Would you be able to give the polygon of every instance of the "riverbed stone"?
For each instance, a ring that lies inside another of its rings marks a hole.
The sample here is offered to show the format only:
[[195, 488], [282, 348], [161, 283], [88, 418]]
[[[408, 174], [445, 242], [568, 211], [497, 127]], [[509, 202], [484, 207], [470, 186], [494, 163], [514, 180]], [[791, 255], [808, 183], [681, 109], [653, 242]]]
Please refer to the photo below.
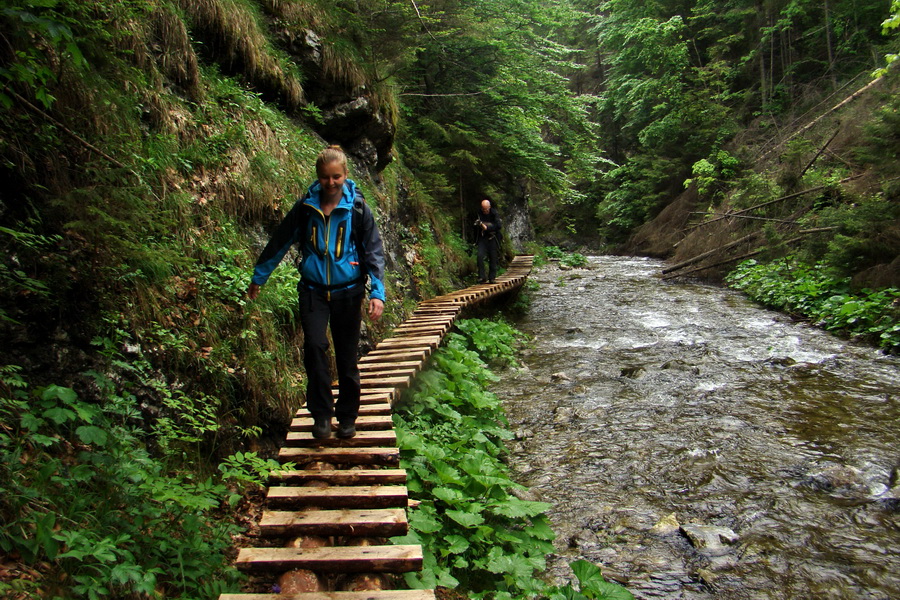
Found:
[[828, 463], [809, 471], [802, 483], [812, 488], [827, 492], [855, 490], [868, 492], [868, 488], [862, 471], [855, 467], [833, 463]]
[[697, 524], [686, 524], [681, 526], [681, 531], [698, 551], [705, 556], [710, 557], [718, 557], [726, 555], [731, 551], [728, 545], [733, 544], [739, 539], [739, 536], [729, 528], [717, 526]]
[[671, 513], [660, 519], [651, 529], [650, 532], [658, 535], [665, 535], [677, 532], [681, 528], [675, 513]]

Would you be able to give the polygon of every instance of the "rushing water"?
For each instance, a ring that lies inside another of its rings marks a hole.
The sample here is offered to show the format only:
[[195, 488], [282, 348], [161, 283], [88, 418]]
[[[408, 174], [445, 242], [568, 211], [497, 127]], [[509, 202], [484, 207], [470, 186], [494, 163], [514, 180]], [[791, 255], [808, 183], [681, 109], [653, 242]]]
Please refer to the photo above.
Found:
[[900, 361], [755, 306], [734, 291], [688, 283], [666, 283], [657, 278], [662, 263], [646, 259], [595, 257], [586, 268], [564, 271], [551, 264], [531, 274], [540, 284], [529, 311], [515, 326], [533, 337], [519, 368], [504, 372], [494, 391], [503, 399], [516, 439], [510, 443], [510, 464], [520, 482], [530, 487], [533, 498], [553, 504], [549, 513], [558, 534], [556, 555], [549, 557], [550, 573], [559, 580], [572, 579], [567, 564], [580, 557], [600, 565], [606, 577], [624, 584], [636, 597], [678, 599], [883, 600], [900, 598], [900, 396]]

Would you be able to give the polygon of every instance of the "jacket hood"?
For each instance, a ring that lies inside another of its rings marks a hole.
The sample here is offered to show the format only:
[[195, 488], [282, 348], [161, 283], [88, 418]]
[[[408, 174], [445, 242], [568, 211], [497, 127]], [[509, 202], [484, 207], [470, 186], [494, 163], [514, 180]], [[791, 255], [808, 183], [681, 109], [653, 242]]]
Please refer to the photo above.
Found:
[[[345, 180], [342, 197], [338, 203], [337, 208], [352, 209], [356, 193], [356, 185], [354, 181], [349, 178]], [[318, 209], [320, 208], [320, 201], [321, 185], [317, 180], [307, 188], [308, 198], [305, 203], [313, 206]]]

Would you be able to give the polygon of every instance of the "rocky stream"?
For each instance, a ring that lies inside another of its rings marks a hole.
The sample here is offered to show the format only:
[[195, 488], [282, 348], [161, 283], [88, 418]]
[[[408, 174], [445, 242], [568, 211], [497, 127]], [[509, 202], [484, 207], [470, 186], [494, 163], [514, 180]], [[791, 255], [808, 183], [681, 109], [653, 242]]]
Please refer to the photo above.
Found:
[[534, 499], [551, 503], [550, 517], [558, 534], [557, 553], [549, 558], [550, 575], [560, 581], [573, 579], [567, 564], [580, 557], [599, 564], [607, 578], [624, 584], [639, 599], [889, 600], [900, 595], [900, 360], [784, 316], [758, 307], [733, 290], [687, 282], [663, 282], [658, 276], [664, 264], [650, 259], [593, 256], [585, 268], [564, 270], [555, 262], [531, 274], [540, 283], [528, 312], [514, 325], [531, 337], [519, 367], [505, 371], [493, 391], [503, 399], [515, 440], [510, 442], [510, 466]]

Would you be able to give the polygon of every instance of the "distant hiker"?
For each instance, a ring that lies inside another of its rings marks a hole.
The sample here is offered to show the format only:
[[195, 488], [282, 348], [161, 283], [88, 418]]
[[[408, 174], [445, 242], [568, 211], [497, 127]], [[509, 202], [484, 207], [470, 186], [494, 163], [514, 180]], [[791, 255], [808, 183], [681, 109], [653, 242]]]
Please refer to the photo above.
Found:
[[[383, 281], [384, 261], [382, 241], [371, 211], [354, 181], [348, 179], [347, 157], [339, 146], [330, 146], [320, 153], [316, 161], [317, 182], [312, 183], [303, 197], [297, 201], [277, 228], [259, 257], [247, 293], [250, 299], [256, 298], [262, 286], [293, 244], [298, 242], [302, 256], [299, 266], [301, 277], [298, 287], [300, 316], [304, 339], [304, 364], [307, 376], [306, 405], [314, 420], [312, 435], [319, 440], [332, 437], [332, 415], [338, 419], [337, 438], [353, 438], [356, 433], [355, 425], [360, 405], [360, 379], [357, 356], [367, 275], [371, 287], [367, 315], [373, 320], [379, 319], [383, 312], [385, 293]], [[327, 333], [329, 322], [334, 345], [339, 391], [336, 404], [332, 395]]]
[[[477, 250], [477, 262], [479, 277], [479, 283], [495, 282], [497, 273], [499, 255], [500, 231], [502, 226], [500, 217], [496, 209], [492, 207], [490, 200], [484, 199], [481, 204], [481, 210], [475, 223]], [[484, 263], [486, 256], [489, 260], [489, 276], [485, 278], [485, 267]]]

